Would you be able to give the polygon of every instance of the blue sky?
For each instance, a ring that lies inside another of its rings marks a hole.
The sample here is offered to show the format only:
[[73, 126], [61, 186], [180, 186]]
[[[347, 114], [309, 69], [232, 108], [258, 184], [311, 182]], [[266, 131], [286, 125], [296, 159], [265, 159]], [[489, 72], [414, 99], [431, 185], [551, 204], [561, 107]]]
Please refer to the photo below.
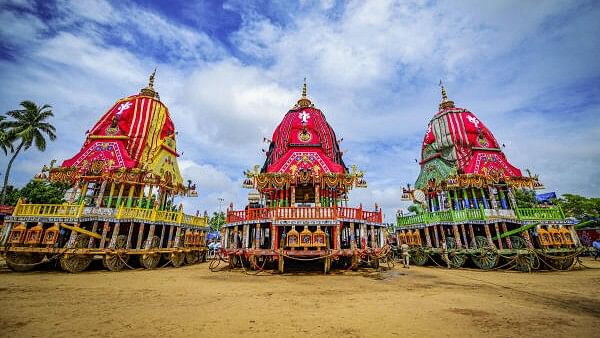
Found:
[[[538, 174], [549, 191], [597, 196], [600, 188], [600, 113], [600, 5], [595, 1], [365, 1], [133, 1], [50, 1], [2, 0], [0, 10], [0, 112], [16, 109], [24, 98], [53, 105], [59, 138], [43, 154], [31, 149], [18, 158], [10, 180], [22, 186], [50, 159], [64, 160], [79, 151], [85, 133], [116, 99], [139, 92], [156, 65], [158, 69], [155, 85], [172, 116], [179, 133], [178, 140], [183, 174], [198, 183], [200, 197], [184, 201], [187, 210], [217, 210], [219, 196], [241, 208], [248, 192], [241, 188], [242, 171], [264, 161], [262, 137], [270, 138], [273, 130], [299, 95], [302, 79], [308, 77], [309, 95], [343, 140], [346, 164], [356, 164], [366, 171], [369, 188], [352, 192], [351, 204], [381, 205], [390, 222], [401, 203], [401, 186], [415, 181], [419, 168], [415, 163], [426, 126], [440, 100], [438, 81], [445, 80], [449, 96], [461, 107], [471, 110], [491, 129], [514, 165]], [[1, 157], [0, 168], [6, 167], [7, 158]]]

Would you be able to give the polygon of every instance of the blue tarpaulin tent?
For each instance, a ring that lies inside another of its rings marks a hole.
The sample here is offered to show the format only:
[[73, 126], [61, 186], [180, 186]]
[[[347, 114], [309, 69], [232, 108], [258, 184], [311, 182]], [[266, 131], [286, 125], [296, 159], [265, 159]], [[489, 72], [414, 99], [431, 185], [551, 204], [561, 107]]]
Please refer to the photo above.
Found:
[[207, 238], [208, 240], [212, 240], [213, 238], [218, 239], [220, 238], [220, 233], [215, 231], [216, 232], [209, 232], [207, 236]]
[[556, 199], [557, 197], [555, 192], [548, 192], [550, 193], [538, 194], [536, 196], [536, 200], [541, 203], [548, 202], [546, 203], [551, 203], [551, 199]]

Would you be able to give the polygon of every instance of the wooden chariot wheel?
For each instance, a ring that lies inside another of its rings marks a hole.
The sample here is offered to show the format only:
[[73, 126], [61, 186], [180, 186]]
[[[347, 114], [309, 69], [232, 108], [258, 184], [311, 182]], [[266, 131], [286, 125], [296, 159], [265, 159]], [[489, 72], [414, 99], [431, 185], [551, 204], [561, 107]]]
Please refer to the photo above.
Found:
[[123, 269], [127, 264], [129, 260], [130, 256], [123, 252], [127, 247], [127, 235], [119, 235], [116, 239], [115, 247], [112, 248], [118, 252], [109, 252], [105, 254], [102, 261], [105, 268], [111, 271], [119, 271]]
[[189, 265], [197, 263], [200, 260], [201, 252], [194, 250], [185, 253], [185, 260], [186, 264], [190, 264]]
[[380, 265], [380, 261], [379, 258], [375, 257], [371, 257], [370, 262], [370, 266], [375, 269], [378, 269]]
[[[87, 269], [91, 263], [93, 259], [91, 255], [71, 253], [65, 253], [60, 257], [59, 262], [62, 269], [68, 272], [75, 273], [81, 272]], [[70, 248], [79, 249], [87, 248], [89, 241], [89, 236], [84, 234], [77, 234], [74, 243]]]
[[7, 267], [16, 272], [24, 272], [32, 270], [35, 266], [43, 260], [43, 255], [32, 253], [27, 253], [7, 252], [5, 256]]
[[549, 267], [547, 268], [558, 270], [569, 270], [575, 261], [575, 257], [572, 252], [569, 252], [551, 256], [547, 255], [543, 257], [545, 265]]
[[154, 250], [158, 249], [160, 244], [160, 238], [157, 236], [153, 236], [151, 240], [150, 249], [149, 247], [150, 252], [140, 255], [139, 259], [140, 263], [144, 268], [149, 269], [153, 269], [157, 267], [159, 263], [161, 258], [161, 254], [157, 252], [151, 252]]
[[494, 268], [499, 264], [500, 257], [495, 247], [491, 246], [486, 237], [484, 236], [475, 236], [475, 240], [472, 244], [472, 247], [477, 249], [476, 253], [471, 254], [471, 260], [473, 261], [474, 265], [481, 269], [485, 270], [489, 270]]
[[467, 260], [467, 256], [465, 254], [457, 252], [456, 249], [456, 243], [454, 237], [446, 237], [446, 244], [448, 252], [448, 257], [450, 261], [450, 264], [452, 268], [458, 268], [463, 267]]
[[411, 254], [410, 259], [412, 263], [418, 266], [423, 266], [427, 263], [429, 259], [428, 255], [423, 247], [417, 247], [413, 249]]
[[[524, 272], [529, 272], [535, 268], [535, 262], [536, 258], [531, 254], [521, 254], [517, 253], [515, 257], [513, 257], [514, 262], [512, 267], [516, 270]], [[519, 236], [509, 236], [513, 250], [514, 249], [519, 250], [527, 249], [527, 245], [526, 240]]]
[[181, 267], [185, 262], [186, 254], [183, 252], [173, 252], [169, 255], [170, 257], [170, 259], [173, 266], [177, 268], [177, 267]]

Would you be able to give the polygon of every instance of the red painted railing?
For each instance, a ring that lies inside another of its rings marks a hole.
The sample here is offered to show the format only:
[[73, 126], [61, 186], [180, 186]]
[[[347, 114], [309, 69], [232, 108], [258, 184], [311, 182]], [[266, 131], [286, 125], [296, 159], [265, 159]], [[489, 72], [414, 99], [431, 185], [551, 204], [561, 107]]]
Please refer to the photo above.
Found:
[[238, 211], [233, 210], [227, 211], [227, 223], [248, 221], [255, 220], [291, 220], [324, 219], [328, 220], [341, 219], [351, 219], [372, 222], [382, 222], [382, 211], [364, 211], [360, 208], [334, 207], [280, 207], [276, 208], [267, 208], [240, 210]]

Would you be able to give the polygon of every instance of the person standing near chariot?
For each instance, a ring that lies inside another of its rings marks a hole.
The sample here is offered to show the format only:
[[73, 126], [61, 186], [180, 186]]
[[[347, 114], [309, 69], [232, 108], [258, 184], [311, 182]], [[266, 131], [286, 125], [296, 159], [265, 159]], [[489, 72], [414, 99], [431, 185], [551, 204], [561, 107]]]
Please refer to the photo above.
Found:
[[404, 242], [401, 246], [401, 250], [404, 268], [409, 268], [409, 262], [410, 258], [409, 251], [409, 246], [405, 243]]
[[450, 261], [448, 255], [447, 247], [445, 239], [442, 239], [441, 243], [440, 243], [442, 250], [442, 259], [446, 262], [448, 270], [449, 269], [451, 268]]
[[597, 259], [600, 255], [600, 239], [596, 239], [598, 240], [593, 241], [592, 245], [596, 251], [595, 252], [594, 260], [598, 260]]

